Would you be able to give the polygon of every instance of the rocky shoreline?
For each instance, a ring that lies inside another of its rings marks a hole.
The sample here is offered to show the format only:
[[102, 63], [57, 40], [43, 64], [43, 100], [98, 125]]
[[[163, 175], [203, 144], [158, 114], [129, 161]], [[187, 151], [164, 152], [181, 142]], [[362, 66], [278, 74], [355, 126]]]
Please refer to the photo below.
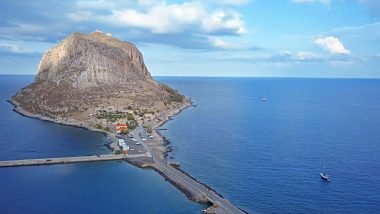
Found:
[[[155, 81], [146, 67], [141, 53], [136, 46], [100, 32], [94, 32], [89, 34], [73, 33], [64, 38], [61, 42], [44, 53], [40, 61], [37, 74], [33, 82], [19, 91], [8, 102], [14, 106], [14, 111], [24, 116], [59, 124], [81, 128], [91, 131], [99, 132], [111, 139], [111, 143], [103, 145], [111, 149], [115, 154], [124, 153], [125, 160], [136, 166], [144, 168], [153, 168], [181, 191], [185, 193], [189, 199], [200, 202], [211, 203], [219, 207], [209, 211], [215, 213], [241, 213], [241, 211], [210, 188], [197, 181], [179, 168], [179, 164], [175, 165], [167, 161], [166, 156], [170, 151], [170, 146], [158, 130], [164, 124], [174, 116], [190, 106], [197, 106], [191, 100], [169, 86]], [[119, 145], [120, 137], [128, 143]], [[130, 139], [121, 135], [129, 134]], [[149, 137], [146, 132], [150, 132]]]
[[[203, 196], [196, 194], [192, 191], [185, 185], [184, 185], [172, 178], [158, 167], [156, 163], [150, 158], [140, 158], [128, 159], [127, 157], [126, 161], [131, 164], [140, 168], [149, 168], [154, 170], [164, 177], [166, 181], [167, 181], [173, 185], [187, 196], [188, 199], [195, 201], [199, 203], [207, 204], [209, 206], [207, 210], [204, 211], [207, 213], [218, 213], [218, 207], [213, 204]], [[6, 100], [14, 107], [13, 110], [21, 115], [28, 117], [50, 122], [63, 125], [71, 126], [84, 129], [90, 131], [99, 132], [111, 138], [114, 138], [114, 133], [105, 131], [100, 129], [93, 128], [82, 122], [77, 121], [77, 122], [72, 121], [56, 120], [40, 115], [33, 114], [21, 108], [18, 102], [11, 98], [12, 99]], [[153, 125], [152, 135], [158, 136], [158, 141], [164, 142], [166, 138], [160, 133], [158, 129], [168, 121], [173, 119], [172, 117], [180, 113], [184, 110], [194, 105], [189, 98], [188, 102], [186, 102], [178, 108], [170, 111], [166, 113], [163, 119]], [[222, 197], [220, 194], [213, 190], [208, 186], [198, 181], [177, 166], [175, 168], [182, 173], [206, 187], [217, 194]], [[156, 145], [156, 147], [161, 147], [163, 152], [159, 155], [165, 159], [165, 153], [168, 152], [168, 145], [164, 143], [161, 145]]]
[[21, 108], [18, 102], [11, 98], [6, 101], [11, 104], [14, 108], [13, 111], [23, 116], [36, 119], [45, 121], [62, 125], [71, 126], [78, 128], [81, 128], [89, 131], [100, 132], [106, 135], [109, 133], [103, 130], [99, 129], [97, 129], [92, 127], [86, 126], [83, 123], [79, 122], [73, 122], [61, 120], [55, 120], [45, 116], [41, 115], [33, 114]]

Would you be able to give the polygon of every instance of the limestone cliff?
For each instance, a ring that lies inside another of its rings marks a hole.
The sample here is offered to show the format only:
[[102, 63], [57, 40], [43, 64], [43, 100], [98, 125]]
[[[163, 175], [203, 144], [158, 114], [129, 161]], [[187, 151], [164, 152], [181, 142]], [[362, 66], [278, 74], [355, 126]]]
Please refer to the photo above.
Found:
[[95, 32], [89, 35], [78, 33], [71, 34], [56, 46], [50, 49], [43, 55], [38, 68], [38, 72], [33, 83], [24, 88], [13, 97], [13, 101], [16, 101], [21, 108], [30, 113], [53, 118], [83, 120], [87, 118], [98, 109], [105, 108], [113, 108], [119, 111], [127, 109], [140, 114], [149, 112], [154, 114], [175, 106], [185, 101], [184, 97], [176, 91], [165, 85], [155, 82], [152, 78], [144, 63], [142, 55], [135, 45], [117, 39], [99, 32]]
[[151, 80], [150, 74], [144, 64], [142, 55], [134, 45], [129, 43], [123, 42], [105, 34], [97, 32], [89, 35], [75, 33], [69, 36], [56, 46], [45, 53], [40, 63], [36, 79], [37, 83], [43, 81], [58, 84], [65, 84], [77, 88], [83, 89], [96, 86], [113, 85], [126, 85], [129, 81], [144, 80]]

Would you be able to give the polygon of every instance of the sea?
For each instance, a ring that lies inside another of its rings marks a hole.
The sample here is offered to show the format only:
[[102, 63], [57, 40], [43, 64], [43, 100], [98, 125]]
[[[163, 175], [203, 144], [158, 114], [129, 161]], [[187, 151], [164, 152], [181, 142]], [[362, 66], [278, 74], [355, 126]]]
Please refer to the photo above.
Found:
[[[183, 111], [165, 124], [160, 132], [168, 139], [171, 150], [167, 159], [180, 163], [182, 169], [221, 194], [235, 205], [249, 213], [380, 213], [380, 79], [318, 79], [296, 78], [226, 78], [192, 77], [154, 77], [157, 81], [170, 85], [193, 100], [194, 106]], [[199, 213], [207, 206], [191, 201], [156, 172], [152, 170], [137, 168], [122, 161], [9, 168], [0, 168], [0, 213], [158, 213]], [[103, 145], [110, 140], [102, 134], [25, 117], [13, 112], [13, 107], [6, 101], [20, 89], [33, 81], [34, 76], [11, 76], [1, 75], [0, 80], [0, 160], [102, 154], [111, 152]], [[330, 182], [323, 181], [319, 175], [323, 163], [323, 169], [330, 177]]]

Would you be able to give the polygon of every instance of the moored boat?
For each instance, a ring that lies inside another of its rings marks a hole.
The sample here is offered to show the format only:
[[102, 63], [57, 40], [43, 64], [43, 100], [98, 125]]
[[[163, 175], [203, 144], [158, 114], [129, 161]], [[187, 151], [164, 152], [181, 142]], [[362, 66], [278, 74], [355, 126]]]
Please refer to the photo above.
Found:
[[322, 162], [320, 175], [321, 179], [322, 179], [326, 181], [330, 181], [329, 179], [329, 175], [325, 172], [324, 167], [325, 161], [325, 157], [324, 157]]
[[329, 177], [326, 173], [322, 172], [320, 174], [321, 179], [326, 180], [324, 181], [329, 181]]

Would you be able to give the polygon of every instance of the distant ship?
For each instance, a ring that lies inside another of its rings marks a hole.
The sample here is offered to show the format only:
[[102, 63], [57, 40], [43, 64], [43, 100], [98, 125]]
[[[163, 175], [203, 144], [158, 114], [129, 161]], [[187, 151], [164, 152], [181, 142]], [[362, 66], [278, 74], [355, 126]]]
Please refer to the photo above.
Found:
[[324, 171], [324, 167], [325, 159], [324, 157], [322, 162], [320, 175], [321, 179], [322, 179], [326, 181], [331, 181], [329, 179], [329, 175], [325, 173], [327, 172]]

